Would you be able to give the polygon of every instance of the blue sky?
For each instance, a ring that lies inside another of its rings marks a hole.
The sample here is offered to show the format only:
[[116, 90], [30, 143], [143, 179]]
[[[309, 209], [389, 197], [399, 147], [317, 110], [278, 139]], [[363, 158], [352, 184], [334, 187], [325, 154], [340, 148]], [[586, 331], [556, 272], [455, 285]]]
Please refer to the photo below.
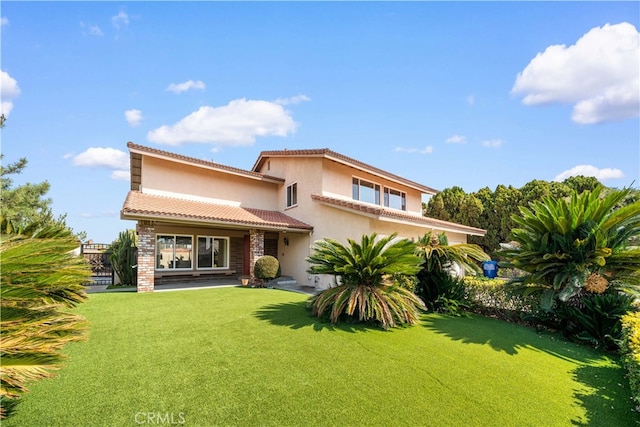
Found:
[[129, 188], [127, 141], [250, 170], [261, 150], [325, 147], [437, 189], [458, 186], [469, 192], [502, 184], [520, 187], [532, 179], [561, 180], [573, 174], [596, 175], [606, 186], [621, 187], [640, 184], [640, 34], [640, 7], [637, 2], [502, 2], [318, 3], [296, 2], [225, 3], [213, 2], [1, 2], [2, 111], [9, 117], [1, 138], [5, 163], [27, 156], [29, 165], [15, 183], [49, 181], [55, 214], [68, 213], [68, 224], [97, 242], [110, 242], [133, 223], [119, 220], [119, 213]]

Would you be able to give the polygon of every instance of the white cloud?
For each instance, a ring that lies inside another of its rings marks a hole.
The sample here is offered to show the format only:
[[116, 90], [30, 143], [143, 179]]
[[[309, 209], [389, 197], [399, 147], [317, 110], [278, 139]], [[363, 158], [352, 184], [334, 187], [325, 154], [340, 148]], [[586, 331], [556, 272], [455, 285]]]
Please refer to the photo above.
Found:
[[0, 18], [0, 25], [2, 26], [9, 25], [9, 20], [8, 18], [3, 16], [3, 17]]
[[485, 140], [481, 143], [484, 147], [491, 148], [498, 148], [502, 146], [503, 145], [503, 141], [500, 139], [494, 139], [490, 140]]
[[469, 95], [467, 98], [467, 102], [470, 106], [474, 105], [475, 101], [475, 99], [473, 95]]
[[553, 180], [560, 182], [570, 177], [579, 175], [597, 178], [600, 182], [610, 179], [624, 178], [624, 174], [621, 169], [609, 168], [600, 169], [591, 165], [578, 165], [557, 175]]
[[200, 81], [189, 80], [181, 83], [173, 83], [169, 85], [166, 89], [166, 91], [170, 91], [176, 93], [174, 94], [179, 94], [188, 90], [193, 89], [197, 89], [204, 90], [206, 86], [204, 82]]
[[120, 29], [122, 27], [120, 26], [128, 25], [129, 23], [129, 19], [128, 15], [124, 11], [120, 11], [119, 13], [111, 18], [112, 22], [112, 24], [116, 29]]
[[123, 151], [117, 149], [106, 147], [92, 147], [74, 157], [72, 161], [74, 166], [93, 167], [105, 167], [113, 170], [111, 176], [112, 179], [119, 180], [129, 180], [129, 155]]
[[426, 154], [430, 154], [434, 151], [432, 146], [426, 146], [422, 149], [414, 148], [396, 147], [393, 151], [400, 152], [413, 153]]
[[125, 117], [130, 126], [135, 127], [139, 126], [143, 118], [141, 110], [136, 109], [133, 109], [125, 111]]
[[101, 218], [109, 218], [116, 217], [118, 216], [118, 212], [114, 211], [101, 211], [103, 212], [93, 213], [89, 213], [85, 212], [80, 214], [81, 217], [86, 219]]
[[284, 137], [296, 131], [297, 126], [290, 114], [282, 106], [272, 102], [260, 100], [247, 100], [243, 98], [229, 102], [226, 106], [216, 107], [204, 106], [184, 118], [172, 126], [166, 125], [151, 131], [147, 135], [147, 140], [158, 143], [177, 146], [183, 143], [211, 143], [234, 146], [241, 145], [253, 145], [257, 136], [279, 136]]
[[126, 181], [130, 180], [130, 171], [128, 170], [114, 170], [111, 174], [111, 178], [115, 180], [121, 180]]
[[310, 101], [312, 99], [307, 96], [303, 94], [301, 94], [296, 96], [288, 98], [279, 98], [274, 101], [274, 103], [281, 105], [298, 104], [302, 102]]
[[511, 93], [525, 95], [522, 102], [526, 105], [536, 105], [557, 102], [574, 104], [572, 120], [578, 123], [588, 124], [627, 119], [640, 115], [640, 76], [638, 72], [638, 63], [640, 63], [640, 34], [632, 24], [624, 22], [616, 25], [607, 24], [602, 27], [595, 27], [582, 36], [574, 45], [551, 45], [533, 58], [523, 71], [518, 74]]
[[80, 27], [83, 29], [82, 33], [86, 35], [90, 35], [100, 37], [102, 37], [104, 34], [100, 27], [98, 25], [86, 24], [82, 21], [80, 23]]
[[466, 143], [466, 137], [462, 135], [458, 135], [456, 134], [446, 140], [446, 143], [449, 144], [451, 143], [456, 144], [462, 144]]
[[11, 77], [8, 73], [4, 71], [0, 71], [0, 114], [4, 114], [7, 118], [8, 117], [13, 108], [13, 100], [18, 97], [20, 93], [20, 89], [15, 79]]

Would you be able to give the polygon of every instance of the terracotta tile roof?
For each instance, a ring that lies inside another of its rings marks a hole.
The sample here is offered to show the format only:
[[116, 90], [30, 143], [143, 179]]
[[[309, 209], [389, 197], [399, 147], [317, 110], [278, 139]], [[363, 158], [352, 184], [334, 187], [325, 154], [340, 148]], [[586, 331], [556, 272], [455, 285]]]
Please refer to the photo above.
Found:
[[287, 150], [263, 151], [251, 170], [256, 171], [260, 169], [265, 161], [270, 157], [324, 157], [343, 164], [398, 182], [428, 194], [436, 194], [438, 191], [432, 188], [404, 178], [367, 164], [358, 160], [354, 159], [331, 150], [327, 148], [321, 149], [309, 149]]
[[326, 196], [318, 194], [312, 194], [311, 199], [326, 204], [336, 206], [350, 210], [367, 214], [393, 219], [415, 223], [417, 225], [463, 233], [471, 235], [483, 236], [486, 234], [486, 230], [450, 222], [412, 214], [406, 212], [351, 200], [341, 199]]
[[277, 211], [264, 210], [224, 205], [148, 194], [144, 194], [138, 191], [129, 191], [121, 213], [122, 219], [178, 220], [189, 220], [201, 223], [252, 226], [264, 228], [312, 230], [312, 226]]
[[131, 152], [135, 152], [167, 158], [178, 160], [183, 162], [206, 167], [208, 168], [245, 176], [257, 179], [283, 182], [286, 181], [282, 178], [267, 175], [252, 171], [237, 168], [218, 163], [192, 157], [182, 155], [136, 144], [128, 141], [127, 146]]

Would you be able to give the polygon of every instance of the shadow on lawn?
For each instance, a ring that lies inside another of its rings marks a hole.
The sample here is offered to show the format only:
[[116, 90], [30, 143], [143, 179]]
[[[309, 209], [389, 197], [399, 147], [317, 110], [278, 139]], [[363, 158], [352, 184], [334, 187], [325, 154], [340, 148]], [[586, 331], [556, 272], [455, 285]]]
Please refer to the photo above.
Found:
[[602, 365], [602, 359], [595, 350], [572, 343], [565, 342], [562, 337], [548, 334], [540, 334], [526, 327], [492, 319], [474, 316], [464, 317], [451, 317], [439, 315], [428, 315], [423, 318], [422, 326], [429, 330], [465, 344], [474, 344], [487, 345], [496, 351], [503, 352], [515, 356], [521, 350], [526, 348], [544, 352], [575, 364], [573, 375], [576, 382], [582, 384], [585, 388], [575, 389], [574, 396], [577, 404], [586, 410], [586, 421], [573, 420], [572, 424], [577, 426], [640, 425], [635, 420], [638, 414], [634, 413], [628, 381], [625, 377], [625, 370], [620, 366]]
[[372, 328], [379, 329], [378, 327], [372, 326], [368, 327], [366, 324], [342, 322], [336, 325], [333, 324], [328, 321], [324, 321], [312, 315], [306, 307], [306, 301], [295, 302], [272, 304], [262, 307], [252, 314], [259, 319], [266, 321], [274, 325], [290, 327], [292, 329], [298, 329], [306, 327], [313, 327], [314, 331], [329, 330], [339, 330], [352, 333], [359, 332], [364, 332]]

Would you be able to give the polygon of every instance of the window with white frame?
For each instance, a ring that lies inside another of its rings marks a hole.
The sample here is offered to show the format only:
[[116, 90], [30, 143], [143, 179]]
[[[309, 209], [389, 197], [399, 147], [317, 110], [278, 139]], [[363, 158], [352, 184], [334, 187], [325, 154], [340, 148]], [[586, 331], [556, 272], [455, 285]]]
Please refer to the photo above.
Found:
[[406, 193], [386, 187], [384, 189], [384, 206], [387, 207], [394, 208], [392, 209], [406, 210]]
[[286, 187], [286, 208], [291, 207], [297, 205], [297, 183], [294, 183]]
[[380, 205], [380, 185], [370, 182], [354, 177], [352, 181], [352, 196], [354, 200], [358, 200], [364, 202]]
[[229, 268], [229, 239], [225, 237], [203, 236], [198, 236], [197, 245], [197, 268], [202, 269]]
[[192, 259], [193, 249], [193, 237], [181, 235], [156, 235], [156, 269], [193, 269]]

